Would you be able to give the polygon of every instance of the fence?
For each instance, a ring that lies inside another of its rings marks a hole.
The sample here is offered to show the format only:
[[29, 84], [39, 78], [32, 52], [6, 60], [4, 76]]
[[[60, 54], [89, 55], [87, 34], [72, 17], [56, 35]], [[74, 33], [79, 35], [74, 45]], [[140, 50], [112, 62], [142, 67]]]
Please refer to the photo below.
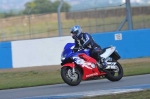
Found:
[[[18, 40], [29, 39], [42, 38], [58, 36], [58, 28], [57, 13], [50, 13], [52, 14], [34, 15], [24, 16], [8, 18], [0, 19], [0, 41], [5, 41]], [[82, 27], [83, 31], [91, 33], [101, 32], [116, 31], [120, 24], [124, 19], [126, 14], [126, 10], [125, 7], [115, 6], [114, 7], [104, 8], [87, 9], [78, 11], [69, 12], [65, 12], [61, 13], [62, 27], [62, 32], [63, 36], [68, 35], [69, 35], [70, 27], [76, 24], [80, 25]], [[132, 7], [132, 11], [133, 17], [132, 15], [133, 21], [134, 29], [149, 28], [150, 28], [150, 6], [145, 6], [147, 7]], [[122, 29], [123, 30], [127, 30], [127, 25], [126, 23]]]

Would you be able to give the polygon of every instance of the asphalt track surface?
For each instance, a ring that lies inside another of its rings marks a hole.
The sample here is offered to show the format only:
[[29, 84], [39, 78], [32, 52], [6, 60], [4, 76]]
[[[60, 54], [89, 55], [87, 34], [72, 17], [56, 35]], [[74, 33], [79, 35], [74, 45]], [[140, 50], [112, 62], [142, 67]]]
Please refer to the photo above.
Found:
[[63, 98], [65, 96], [67, 99], [67, 95], [79, 96], [81, 95], [76, 93], [82, 93], [82, 92], [86, 93], [86, 92], [88, 93], [89, 91], [95, 93], [99, 91], [100, 92], [104, 92], [106, 90], [112, 90], [119, 88], [119, 89], [128, 88], [136, 88], [138, 85], [138, 88], [143, 86], [146, 89], [150, 89], [150, 74], [145, 74], [147, 75], [143, 75], [133, 76], [123, 77], [121, 80], [116, 82], [112, 82], [106, 79], [92, 80], [88, 81], [84, 81], [79, 84], [81, 85], [75, 86], [70, 86], [66, 84], [49, 85], [45, 86], [32, 87], [24, 88], [15, 89], [5, 90], [0, 90], [0, 99], [46, 99]]

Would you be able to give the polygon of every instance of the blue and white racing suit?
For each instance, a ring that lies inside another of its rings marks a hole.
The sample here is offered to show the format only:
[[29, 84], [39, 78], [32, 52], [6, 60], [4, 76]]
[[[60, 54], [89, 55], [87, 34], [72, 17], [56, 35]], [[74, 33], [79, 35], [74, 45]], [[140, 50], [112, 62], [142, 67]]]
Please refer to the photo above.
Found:
[[93, 40], [92, 36], [88, 33], [81, 33], [79, 37], [75, 39], [75, 46], [73, 50], [76, 52], [77, 50], [78, 52], [78, 48], [83, 47], [81, 48], [90, 49], [90, 56], [94, 58], [98, 61], [100, 61], [100, 54], [102, 51], [100, 46]]

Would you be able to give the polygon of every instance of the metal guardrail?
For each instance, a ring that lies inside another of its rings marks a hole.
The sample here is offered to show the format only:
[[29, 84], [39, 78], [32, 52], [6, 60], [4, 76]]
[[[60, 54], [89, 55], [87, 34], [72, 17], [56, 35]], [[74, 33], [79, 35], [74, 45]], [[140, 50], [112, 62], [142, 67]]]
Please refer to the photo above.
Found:
[[[117, 29], [122, 30], [128, 30], [128, 24], [126, 23], [119, 28], [119, 27], [124, 19], [124, 23], [127, 20], [125, 16], [126, 16], [126, 9], [125, 5], [120, 6], [120, 5], [117, 6], [105, 7], [90, 9], [86, 9], [77, 11], [69, 12], [62, 12], [57, 15], [57, 13], [51, 13], [35, 15], [31, 14], [32, 15], [21, 16], [8, 18], [0, 19], [0, 41], [6, 41], [19, 40], [30, 39], [43, 38], [61, 36], [70, 35], [69, 31], [72, 26], [77, 24], [81, 26], [83, 30], [83, 31], [91, 33], [98, 33], [112, 31], [116, 31]], [[150, 28], [150, 9], [149, 5], [144, 7], [132, 7], [132, 13], [133, 29], [135, 29]], [[58, 20], [61, 21], [61, 32], [58, 31], [60, 31], [58, 27], [59, 27]], [[61, 20], [59, 20], [57, 16], [61, 16]]]

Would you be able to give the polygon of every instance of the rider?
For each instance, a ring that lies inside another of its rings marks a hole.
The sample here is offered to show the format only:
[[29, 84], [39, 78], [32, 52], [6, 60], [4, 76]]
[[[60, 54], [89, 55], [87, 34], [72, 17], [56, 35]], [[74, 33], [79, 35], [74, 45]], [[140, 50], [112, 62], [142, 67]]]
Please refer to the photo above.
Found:
[[[83, 48], [90, 49], [90, 56], [96, 59], [97, 61], [97, 63], [100, 69], [101, 67], [103, 70], [106, 66], [105, 59], [101, 57], [100, 58], [100, 53], [102, 53], [102, 50], [100, 46], [93, 40], [92, 36], [88, 33], [83, 33], [81, 27], [78, 25], [74, 26], [73, 26], [70, 31], [71, 34], [73, 39], [75, 40], [75, 47], [73, 49], [74, 52], [78, 51], [78, 48], [82, 47]], [[98, 63], [102, 63], [102, 67], [100, 64]]]

